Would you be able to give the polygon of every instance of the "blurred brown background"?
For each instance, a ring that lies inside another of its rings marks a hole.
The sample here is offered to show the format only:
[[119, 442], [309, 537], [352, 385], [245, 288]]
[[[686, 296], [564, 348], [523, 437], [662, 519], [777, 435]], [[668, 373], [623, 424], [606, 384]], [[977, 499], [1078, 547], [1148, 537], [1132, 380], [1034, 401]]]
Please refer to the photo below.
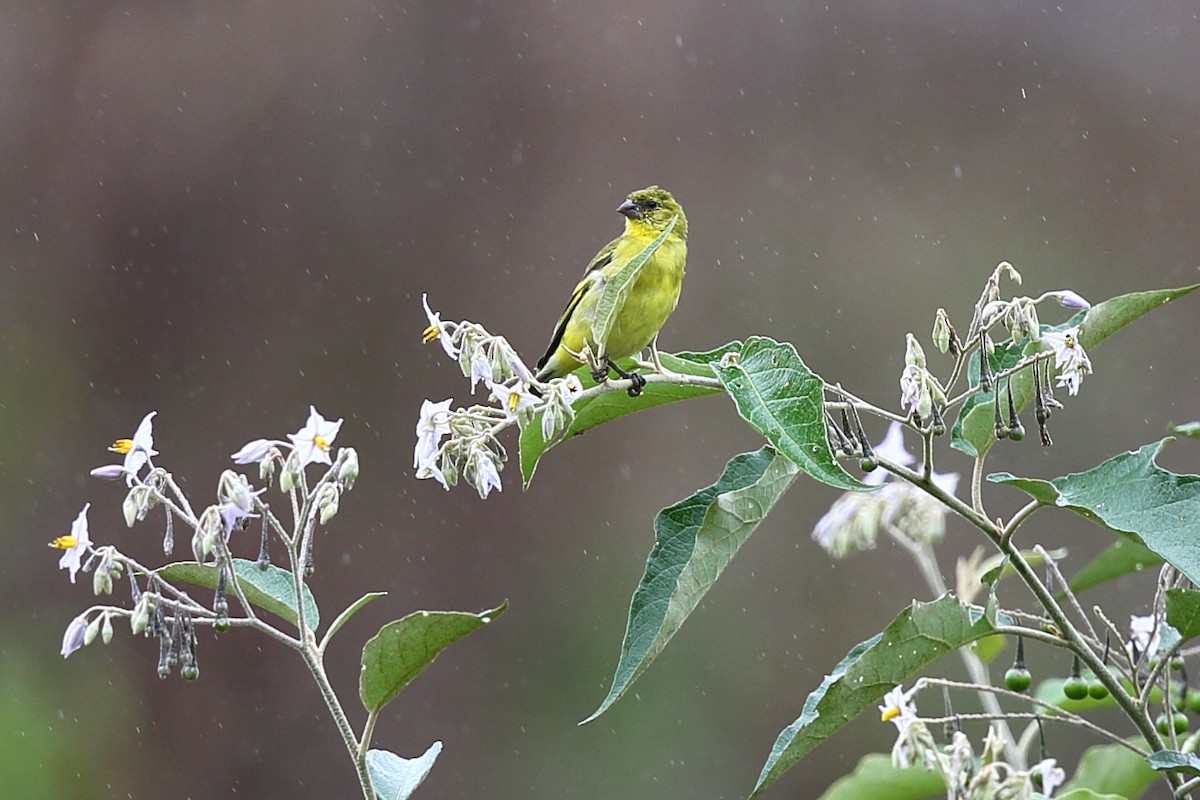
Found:
[[[333, 727], [292, 653], [250, 634], [201, 635], [199, 683], [155, 678], [155, 644], [128, 636], [59, 659], [62, 629], [91, 600], [89, 580], [72, 587], [45, 546], [92, 500], [92, 536], [150, 561], [160, 557], [158, 521], [127, 530], [120, 518], [122, 486], [89, 479], [87, 470], [111, 460], [104, 447], [156, 408], [158, 463], [171, 469], [201, 507], [240, 444], [297, 430], [313, 402], [326, 416], [347, 418], [337, 444], [358, 447], [364, 472], [319, 546], [315, 588], [327, 618], [366, 590], [389, 591], [345, 628], [329, 665], [355, 722], [358, 648], [381, 624], [418, 608], [479, 610], [509, 598], [509, 613], [448, 652], [386, 711], [376, 745], [413, 757], [437, 739], [446, 746], [419, 798], [737, 798], [747, 794], [775, 737], [841, 655], [926, 591], [892, 546], [834, 564], [809, 540], [812, 525], [837, 494], [811, 483], [796, 485], [635, 691], [595, 724], [575, 727], [602, 699], [617, 658], [629, 600], [652, 542], [652, 514], [716, 478], [728, 457], [760, 444], [722, 397], [659, 409], [612, 424], [549, 454], [531, 490], [522, 494], [515, 464], [503, 473], [505, 492], [489, 500], [412, 479], [413, 428], [422, 398], [469, 400], [465, 382], [436, 346], [421, 347], [421, 292], [448, 318], [480, 321], [535, 359], [584, 263], [621, 225], [614, 209], [628, 191], [656, 182], [671, 189], [689, 212], [690, 258], [682, 302], [661, 338], [664, 349], [704, 349], [755, 333], [793, 341], [811, 368], [894, 407], [906, 330], [926, 338], [938, 305], [964, 325], [982, 282], [999, 259], [1023, 270], [1028, 294], [1069, 286], [1095, 301], [1128, 291], [1197, 282], [1200, 262], [1200, 28], [1193, 3], [935, 3], [878, 4], [547, 2], [288, 2], [8, 3], [0, 14], [0, 184], [5, 220], [0, 267], [3, 574], [0, 640], [0, 768], [16, 797], [355, 797], [356, 783]], [[1054, 421], [1055, 449], [1010, 445], [997, 449], [992, 468], [1052, 477], [1159, 438], [1168, 422], [1199, 418], [1192, 297], [1142, 320], [1091, 355], [1097, 372]], [[871, 717], [854, 723], [789, 774], [770, 796], [813, 798], [868, 750], [890, 748], [893, 729]], [[1028, 529], [1048, 545], [1072, 545], [1072, 569], [1106, 540], [1064, 513]], [[1113, 619], [1145, 609], [1146, 579], [1106, 605]], [[943, 566], [978, 543], [972, 532], [952, 520]], [[1171, 448], [1167, 466], [1194, 472], [1195, 445]], [[1049, 728], [1051, 754], [1070, 753], [1065, 729]], [[1018, 499], [994, 489], [996, 514], [1011, 511]], [[968, 469], [957, 453], [939, 466]]]

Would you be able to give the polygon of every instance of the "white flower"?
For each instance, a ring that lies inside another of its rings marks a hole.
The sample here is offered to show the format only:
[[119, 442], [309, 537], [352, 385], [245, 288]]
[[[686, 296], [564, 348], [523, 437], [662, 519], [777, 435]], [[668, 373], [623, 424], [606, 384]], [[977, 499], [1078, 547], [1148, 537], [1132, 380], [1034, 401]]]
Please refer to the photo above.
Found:
[[272, 441], [265, 439], [257, 439], [247, 443], [238, 451], [230, 456], [236, 464], [243, 465], [254, 463], [261, 463], [268, 455], [274, 445]]
[[[902, 424], [892, 421], [887, 432], [881, 443], [874, 448], [876, 455], [887, 461], [907, 467], [912, 465], [915, 459], [907, 450], [904, 444]], [[863, 480], [865, 484], [874, 486], [881, 485], [890, 473], [881, 469], [876, 469], [864, 476]]]
[[88, 529], [87, 513], [90, 507], [89, 502], [83, 508], [72, 524], [71, 533], [57, 538], [50, 543], [51, 547], [64, 550], [59, 563], [59, 568], [69, 570], [70, 580], [74, 584], [82, 560], [91, 544]]
[[1076, 395], [1084, 375], [1092, 373], [1091, 363], [1079, 340], [1079, 328], [1075, 327], [1059, 332], [1046, 332], [1041, 339], [1051, 346], [1055, 356], [1055, 366], [1059, 371], [1057, 386], [1067, 386], [1070, 395]]
[[84, 646], [84, 640], [88, 625], [87, 613], [85, 612], [72, 620], [64, 633], [60, 652], [63, 658], [67, 658], [74, 652]]
[[915, 707], [910, 703], [910, 699], [904, 691], [902, 685], [897, 685], [894, 689], [885, 694], [882, 704], [878, 706], [881, 713], [881, 721], [892, 721], [902, 735], [906, 732], [908, 728], [917, 718]]
[[298, 454], [301, 469], [312, 463], [323, 463], [331, 466], [329, 451], [333, 441], [338, 433], [344, 420], [340, 419], [336, 422], [328, 421], [310, 404], [310, 414], [306, 424], [298, 433], [288, 435]]
[[450, 433], [449, 420], [452, 397], [438, 403], [434, 403], [427, 399], [423, 401], [418, 422], [416, 426], [417, 443], [414, 452], [414, 469], [435, 462], [442, 438]]
[[532, 409], [541, 399], [531, 393], [527, 384], [519, 381], [511, 388], [503, 384], [488, 381], [487, 385], [503, 410], [511, 417], [517, 416], [523, 412]]
[[152, 420], [157, 411], [151, 411], [142, 419], [137, 428], [132, 439], [118, 439], [109, 447], [109, 451], [124, 455], [124, 468], [127, 474], [127, 484], [132, 486], [140, 469], [148, 462], [149, 458], [159, 454], [153, 447], [153, 439]]
[[1041, 784], [1040, 793], [1047, 797], [1051, 797], [1054, 791], [1065, 782], [1065, 771], [1056, 765], [1056, 759], [1045, 759], [1030, 770], [1030, 775], [1041, 773]]
[[427, 294], [422, 294], [422, 301], [429, 323], [423, 334], [423, 340], [427, 343], [437, 338], [447, 355], [452, 359], [456, 359], [459, 354], [459, 350], [454, 344], [452, 339], [439, 315], [431, 310], [427, 301]]
[[1136, 616], [1130, 616], [1130, 645], [1136, 648], [1136, 654], [1152, 656], [1159, 650], [1159, 633], [1154, 615]]
[[423, 479], [433, 478], [441, 484], [445, 490], [449, 491], [450, 487], [443, 473], [436, 464], [436, 459], [432, 459], [417, 464], [416, 479]]

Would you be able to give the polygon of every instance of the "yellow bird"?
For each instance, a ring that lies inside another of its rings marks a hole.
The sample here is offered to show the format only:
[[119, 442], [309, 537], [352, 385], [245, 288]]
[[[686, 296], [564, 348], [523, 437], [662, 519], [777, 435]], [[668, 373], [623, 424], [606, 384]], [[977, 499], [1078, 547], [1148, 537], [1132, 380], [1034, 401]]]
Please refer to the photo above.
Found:
[[[568, 375], [584, 363], [580, 358], [586, 346], [595, 360], [593, 376], [598, 382], [607, 379], [609, 368], [621, 377], [632, 380], [629, 396], [637, 396], [646, 382], [642, 376], [622, 370], [614, 362], [650, 346], [654, 363], [658, 367], [657, 335], [677, 305], [685, 269], [687, 224], [683, 210], [669, 192], [655, 185], [632, 193], [616, 210], [626, 217], [624, 233], [601, 249], [588, 265], [555, 329], [547, 351], [538, 362], [537, 380], [544, 381]], [[605, 282], [618, 273], [663, 232], [676, 216], [678, 220], [668, 236], [642, 267], [614, 321], [606, 342], [592, 340], [592, 326]]]

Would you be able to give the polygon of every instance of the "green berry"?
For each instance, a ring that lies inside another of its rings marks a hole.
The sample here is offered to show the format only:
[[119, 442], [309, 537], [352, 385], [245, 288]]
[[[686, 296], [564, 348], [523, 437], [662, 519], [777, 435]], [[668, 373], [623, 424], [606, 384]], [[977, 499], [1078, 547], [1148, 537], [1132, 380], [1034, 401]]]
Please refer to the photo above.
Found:
[[1188, 730], [1188, 717], [1182, 712], [1175, 712], [1172, 716], [1175, 734], [1180, 735], [1184, 733]]
[[1185, 698], [1185, 704], [1187, 708], [1196, 713], [1200, 713], [1200, 692], [1195, 689], [1188, 689]]
[[1028, 690], [1032, 681], [1032, 677], [1030, 671], [1023, 667], [1014, 666], [1005, 673], [1004, 682], [1007, 689], [1016, 692], [1024, 692]]
[[1068, 699], [1075, 700], [1082, 700], [1088, 697], [1089, 691], [1087, 681], [1079, 675], [1073, 675], [1065, 679], [1063, 686], [1063, 693]]
[[1106, 686], [1096, 678], [1088, 681], [1088, 695], [1093, 699], [1098, 700], [1102, 700], [1108, 697], [1109, 692]]
[[1179, 670], [1183, 668], [1184, 664], [1184, 660], [1182, 656], [1175, 655], [1171, 660], [1170, 665], [1172, 669]]

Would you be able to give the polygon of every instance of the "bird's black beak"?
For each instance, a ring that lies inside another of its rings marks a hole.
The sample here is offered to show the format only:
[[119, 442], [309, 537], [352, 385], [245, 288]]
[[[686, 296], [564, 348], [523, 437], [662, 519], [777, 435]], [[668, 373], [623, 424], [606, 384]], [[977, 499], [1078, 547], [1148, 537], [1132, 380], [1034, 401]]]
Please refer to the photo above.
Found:
[[642, 216], [641, 210], [632, 200], [627, 199], [615, 210], [630, 219], [636, 220], [640, 220]]

